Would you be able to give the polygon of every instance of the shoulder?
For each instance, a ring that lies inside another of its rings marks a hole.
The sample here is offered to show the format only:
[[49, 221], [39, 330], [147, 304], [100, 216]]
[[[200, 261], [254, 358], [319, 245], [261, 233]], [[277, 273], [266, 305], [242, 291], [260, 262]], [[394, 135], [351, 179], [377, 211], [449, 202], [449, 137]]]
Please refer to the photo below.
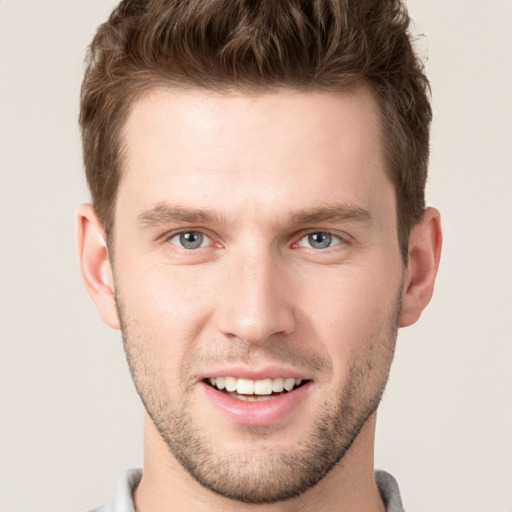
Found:
[[123, 473], [117, 482], [115, 489], [113, 493], [107, 502], [100, 506], [90, 510], [87, 512], [135, 512], [132, 496], [135, 489], [141, 480], [142, 474], [142, 470], [137, 468], [133, 469], [130, 469]]
[[386, 512], [405, 512], [403, 506], [397, 481], [394, 477], [385, 471], [377, 470], [375, 473], [375, 479], [382, 498], [386, 506]]

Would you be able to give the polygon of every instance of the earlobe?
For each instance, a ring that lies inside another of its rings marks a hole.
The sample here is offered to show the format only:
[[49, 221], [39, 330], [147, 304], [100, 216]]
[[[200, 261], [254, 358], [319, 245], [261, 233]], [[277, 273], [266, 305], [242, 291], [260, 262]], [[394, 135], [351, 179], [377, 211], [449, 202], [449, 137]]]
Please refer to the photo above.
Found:
[[121, 329], [115, 301], [115, 290], [113, 276], [107, 246], [101, 225], [91, 205], [85, 204], [77, 208], [76, 221], [76, 241], [79, 261], [82, 277], [86, 288], [95, 305], [98, 312], [105, 323], [115, 329]]
[[440, 258], [442, 243], [442, 233], [439, 212], [433, 208], [427, 208], [420, 223], [414, 227], [410, 234], [409, 247], [409, 259], [402, 299], [402, 307], [400, 319], [400, 327], [404, 327], [412, 324], [417, 321], [424, 309], [428, 304], [432, 296]]

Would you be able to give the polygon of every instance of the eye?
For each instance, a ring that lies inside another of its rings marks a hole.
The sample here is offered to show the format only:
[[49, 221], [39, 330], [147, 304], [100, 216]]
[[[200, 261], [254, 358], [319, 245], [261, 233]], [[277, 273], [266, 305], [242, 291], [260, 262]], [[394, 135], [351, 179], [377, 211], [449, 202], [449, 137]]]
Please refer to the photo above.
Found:
[[297, 246], [310, 248], [315, 249], [326, 249], [338, 244], [341, 243], [341, 238], [337, 236], [327, 232], [315, 232], [307, 235], [300, 239]]
[[194, 231], [184, 231], [176, 234], [169, 238], [169, 242], [179, 247], [184, 249], [191, 250], [198, 249], [206, 246], [210, 240], [207, 236], [200, 232]]

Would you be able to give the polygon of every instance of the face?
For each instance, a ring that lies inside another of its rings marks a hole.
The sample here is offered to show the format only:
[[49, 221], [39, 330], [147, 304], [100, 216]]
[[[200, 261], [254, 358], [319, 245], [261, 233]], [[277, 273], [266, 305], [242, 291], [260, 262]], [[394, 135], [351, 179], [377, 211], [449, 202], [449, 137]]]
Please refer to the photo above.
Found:
[[284, 92], [250, 95], [158, 90], [134, 104], [125, 128], [126, 157], [116, 205], [113, 261], [116, 298], [127, 355], [135, 384], [148, 412], [175, 459], [202, 485], [222, 495], [246, 502], [259, 503], [279, 501], [303, 493], [339, 463], [375, 410], [387, 380], [396, 338], [404, 272], [397, 239], [395, 194], [384, 167], [376, 105], [368, 90], [360, 89], [339, 94]]

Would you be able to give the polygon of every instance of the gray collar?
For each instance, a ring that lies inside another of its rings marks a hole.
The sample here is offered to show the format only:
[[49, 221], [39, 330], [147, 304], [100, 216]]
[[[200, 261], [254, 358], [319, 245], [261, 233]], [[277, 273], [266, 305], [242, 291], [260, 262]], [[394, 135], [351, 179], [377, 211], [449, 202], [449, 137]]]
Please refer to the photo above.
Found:
[[[121, 476], [116, 485], [115, 491], [107, 502], [99, 507], [91, 510], [88, 512], [135, 512], [132, 495], [134, 490], [141, 480], [142, 474], [142, 469], [129, 469]], [[404, 512], [399, 490], [398, 485], [394, 477], [387, 473], [379, 470], [375, 472], [375, 477], [378, 488], [382, 498], [386, 506], [386, 512]]]

